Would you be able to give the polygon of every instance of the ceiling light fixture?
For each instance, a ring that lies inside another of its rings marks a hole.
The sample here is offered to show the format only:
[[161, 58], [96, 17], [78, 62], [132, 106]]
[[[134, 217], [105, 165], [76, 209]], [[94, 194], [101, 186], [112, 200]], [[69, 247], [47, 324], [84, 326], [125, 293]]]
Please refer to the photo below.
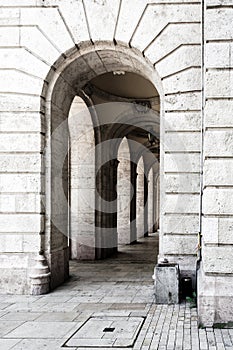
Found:
[[113, 73], [112, 71], [113, 75], [125, 75], [125, 71], [119, 71], [121, 70], [117, 71], [113, 71]]

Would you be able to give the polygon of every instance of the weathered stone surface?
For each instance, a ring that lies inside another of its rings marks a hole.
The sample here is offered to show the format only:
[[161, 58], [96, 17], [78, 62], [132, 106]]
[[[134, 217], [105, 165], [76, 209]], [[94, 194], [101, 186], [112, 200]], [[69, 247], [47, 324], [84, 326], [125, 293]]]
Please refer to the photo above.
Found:
[[41, 230], [41, 226], [43, 222], [43, 216], [39, 214], [1, 214], [0, 217], [1, 218], [0, 225], [0, 232], [5, 233], [10, 232], [14, 233], [15, 232], [40, 232]]
[[166, 112], [167, 111], [184, 111], [188, 110], [189, 111], [195, 110], [200, 110], [201, 108], [201, 93], [199, 92], [188, 92], [186, 93], [179, 93], [168, 95], [165, 98], [164, 107]]
[[145, 51], [145, 55], [154, 63], [158, 62], [169, 54], [170, 54], [181, 45], [185, 43], [190, 44], [195, 44], [200, 43], [201, 38], [201, 34], [200, 32], [201, 28], [199, 23], [186, 23], [178, 22], [174, 23], [170, 22], [163, 30], [155, 39], [151, 44]]
[[136, 202], [137, 200], [136, 207], [136, 217], [137, 233], [137, 237], [143, 237], [144, 235], [144, 186], [144, 165], [143, 158], [141, 157], [138, 163], [137, 168], [137, 175]]
[[227, 69], [226, 70], [214, 71], [210, 71], [206, 73], [206, 97], [208, 98], [212, 97], [211, 98], [215, 97], [222, 98], [233, 97], [233, 90], [232, 85], [233, 77], [233, 73]]
[[165, 137], [164, 148], [165, 152], [189, 152], [187, 151], [195, 152], [193, 151], [199, 152], [201, 148], [201, 137], [200, 133], [196, 132], [181, 132], [175, 131], [177, 132], [171, 132], [167, 133]]
[[225, 100], [211, 100], [211, 99], [206, 101], [205, 114], [205, 123], [206, 127], [211, 127], [215, 128], [222, 127], [229, 127], [233, 126], [233, 121], [232, 117], [233, 109], [233, 100], [229, 99]]
[[[54, 46], [39, 29], [38, 27], [34, 26], [30, 27], [24, 26], [21, 30], [21, 44], [26, 47], [35, 55], [39, 57], [40, 59], [45, 61], [47, 64], [51, 65], [57, 60], [61, 53], [58, 49], [56, 45]], [[33, 37], [33, 40], [30, 39]]]
[[218, 238], [219, 240], [218, 233], [218, 218], [202, 217], [202, 240], [203, 244], [210, 244], [208, 243], [217, 244], [218, 242]]
[[204, 164], [204, 186], [233, 186], [233, 171], [232, 173], [233, 165], [233, 159], [224, 159], [218, 158], [220, 159], [206, 159], [205, 163]]
[[233, 272], [233, 268], [232, 264], [233, 254], [232, 247], [230, 246], [228, 247], [224, 246], [209, 246], [203, 245], [203, 268], [206, 274], [207, 273], [232, 274]]
[[[176, 73], [179, 71], [189, 68], [193, 66], [200, 66], [201, 64], [201, 47], [200, 45], [190, 46], [185, 46], [185, 45], [178, 48], [168, 56], [158, 63], [155, 66], [158, 72], [162, 78]], [[166, 92], [170, 92], [168, 87]], [[198, 75], [197, 78], [199, 79]]]
[[176, 194], [166, 194], [164, 200], [164, 206], [162, 207], [162, 211], [168, 213], [190, 213], [194, 214], [199, 212], [200, 200], [199, 195], [197, 194], [185, 194], [180, 193]]
[[233, 219], [231, 218], [219, 218], [218, 221], [218, 233], [219, 243], [222, 244], [227, 244], [232, 245], [233, 243]]
[[165, 187], [166, 193], [188, 193], [186, 192], [193, 193], [199, 193], [200, 191], [200, 178], [199, 174], [190, 174], [186, 173], [188, 174], [165, 174], [164, 180], [165, 182]]
[[163, 221], [163, 229], [164, 233], [168, 233], [187, 234], [191, 234], [198, 233], [200, 228], [199, 221], [199, 216], [197, 215], [170, 215], [168, 214], [164, 216]]
[[[204, 152], [205, 156], [210, 157], [224, 157], [229, 156], [231, 157], [233, 153], [233, 135], [231, 129], [227, 129], [223, 130], [219, 129], [220, 130], [210, 130], [206, 131], [205, 138], [206, 141], [204, 147]], [[215, 146], [218, 145], [218, 147]]]
[[233, 19], [233, 9], [231, 8], [224, 9], [224, 8], [216, 10], [214, 7], [213, 9], [209, 8], [206, 14], [205, 29], [205, 36], [206, 40], [211, 40], [232, 39], [233, 37], [233, 29], [231, 25], [228, 24], [231, 23]]
[[15, 172], [20, 173], [20, 172], [24, 173], [25, 171], [34, 173], [37, 172], [39, 173], [42, 169], [42, 156], [39, 154], [21, 155], [23, 154], [0, 154], [0, 167], [2, 172], [8, 172], [13, 173]]
[[24, 111], [35, 112], [33, 111], [39, 112], [41, 109], [41, 102], [38, 96], [28, 95], [13, 94], [1, 93], [0, 95], [0, 99], [1, 111], [6, 112], [10, 112], [15, 111], [20, 112]]
[[19, 46], [19, 33], [20, 29], [18, 26], [8, 27], [4, 26], [0, 28], [0, 46], [7, 47], [15, 46]]
[[201, 73], [200, 68], [191, 68], [186, 70], [175, 74], [163, 79], [163, 84], [165, 93], [173, 93], [186, 92], [196, 90], [201, 90]]
[[[21, 8], [21, 15], [20, 17], [21, 25], [26, 26], [32, 25], [34, 26], [36, 25], [42, 33], [46, 33], [49, 34], [49, 40], [54, 46], [59, 48], [60, 52], [63, 52], [71, 48], [74, 44], [69, 32], [57, 8], [53, 8]], [[57, 37], [59, 37], [59, 42], [57, 41]]]
[[[138, 23], [142, 14], [142, 13], [146, 6], [150, 1], [150, 0], [143, 1], [139, 0], [130, 0], [126, 1], [122, 1], [121, 5], [120, 14], [116, 28], [115, 39], [120, 41], [129, 42]], [[135, 15], [131, 16], [133, 10]], [[129, 16], [131, 20], [129, 22]]]
[[44, 209], [41, 200], [41, 196], [38, 192], [37, 194], [31, 193], [8, 193], [6, 194], [2, 193], [1, 195], [0, 208], [1, 212], [4, 213], [15, 213], [13, 212], [20, 213], [40, 213], [44, 212]]
[[0, 92], [20, 93], [27, 94], [33, 94], [37, 95], [41, 94], [41, 91], [44, 83], [43, 79], [38, 78], [36, 77], [30, 76], [26, 73], [23, 73], [16, 70], [6, 69], [0, 71]]
[[223, 214], [232, 215], [233, 213], [233, 189], [231, 188], [207, 188], [204, 190], [203, 197], [203, 213], [206, 214], [215, 215], [217, 216]]
[[19, 25], [20, 23], [20, 12], [19, 8], [1, 8], [0, 13], [0, 24], [3, 25]]
[[145, 49], [150, 42], [164, 29], [169, 22], [182, 22], [185, 18], [185, 21], [191, 22], [200, 21], [201, 10], [199, 4], [194, 4], [191, 6], [188, 4], [167, 4], [155, 3], [150, 6], [148, 6], [146, 11], [140, 22], [140, 24], [137, 29], [134, 36], [132, 41], [132, 45], [135, 46], [141, 50]]
[[[87, 17], [89, 21], [90, 33], [92, 40], [113, 40], [119, 6], [119, 1], [110, 0], [106, 0], [103, 2], [89, 1], [85, 2], [85, 5], [87, 13]], [[98, 20], [101, 16], [101, 21]], [[104, 11], [102, 10], [104, 5]]]
[[0, 174], [0, 190], [2, 193], [7, 192], [30, 192], [39, 193], [41, 190], [41, 174]]
[[40, 0], [40, 3], [37, 3], [37, 5], [41, 5], [54, 6], [58, 6], [61, 17], [63, 18], [65, 23], [69, 23], [69, 30], [75, 43], [79, 44], [78, 43], [83, 41], [90, 40], [90, 37], [88, 31], [88, 25], [85, 16], [85, 11], [81, 0], [71, 0], [67, 1], [61, 0]]
[[209, 68], [224, 68], [231, 67], [233, 63], [232, 60], [233, 48], [231, 44], [232, 43], [222, 42], [208, 42], [206, 45], [206, 66]]
[[14, 112], [2, 112], [0, 116], [0, 131], [3, 132], [13, 132], [11, 131], [20, 132], [20, 131], [27, 132], [44, 132], [44, 119], [42, 115], [38, 112], [18, 112], [20, 113]]
[[155, 300], [157, 304], [178, 304], [179, 302], [179, 269], [178, 265], [172, 265], [168, 263], [169, 264], [158, 264], [155, 268], [154, 272], [155, 288]]
[[167, 174], [168, 172], [177, 173], [182, 172], [186, 173], [197, 172], [199, 171], [200, 158], [200, 156], [197, 152], [197, 154], [190, 154], [182, 153], [178, 154], [174, 153], [175, 154], [165, 154], [164, 159], [164, 170]]
[[127, 244], [131, 243], [130, 240], [130, 204], [131, 194], [130, 171], [131, 171], [130, 164], [130, 153], [127, 139], [125, 137], [121, 143], [118, 152], [118, 160], [119, 162], [117, 172], [117, 211], [119, 215], [117, 217], [117, 222], [118, 242], [121, 244]]
[[164, 127], [166, 131], [199, 131], [201, 127], [201, 113], [199, 112], [190, 112], [186, 111], [188, 112], [182, 112], [176, 113], [170, 112], [166, 112], [164, 118]]
[[223, 275], [221, 276], [206, 275], [203, 270], [203, 267], [201, 263], [201, 267], [198, 272], [198, 299], [199, 321], [200, 325], [211, 326], [215, 323], [226, 323], [230, 320], [232, 320], [232, 315], [230, 306], [232, 298], [232, 276]]
[[[168, 234], [170, 235], [165, 235], [163, 238], [163, 251], [164, 255], [195, 255], [197, 251], [197, 235], [188, 237], [189, 243], [189, 245], [187, 245], [187, 236], [182, 235]], [[175, 256], [173, 261], [175, 261]]]

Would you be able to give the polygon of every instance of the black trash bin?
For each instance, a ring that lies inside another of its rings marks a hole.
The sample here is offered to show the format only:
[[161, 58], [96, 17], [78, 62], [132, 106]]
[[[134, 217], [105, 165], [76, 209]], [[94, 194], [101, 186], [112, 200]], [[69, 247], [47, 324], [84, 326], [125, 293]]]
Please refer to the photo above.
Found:
[[186, 297], [192, 297], [193, 295], [192, 283], [192, 279], [189, 277], [183, 277], [181, 280], [181, 294], [183, 299], [186, 299]]

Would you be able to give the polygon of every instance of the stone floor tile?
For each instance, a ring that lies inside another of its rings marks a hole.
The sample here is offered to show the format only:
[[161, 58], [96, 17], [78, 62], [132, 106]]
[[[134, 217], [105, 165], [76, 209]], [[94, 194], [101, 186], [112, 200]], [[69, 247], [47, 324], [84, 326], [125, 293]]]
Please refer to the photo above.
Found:
[[[12, 331], [16, 328], [20, 326], [25, 322], [23, 321], [2, 321], [1, 319], [0, 326], [0, 336], [3, 337], [10, 333]], [[15, 338], [13, 337], [8, 337], [11, 338]]]
[[41, 314], [40, 315], [36, 320], [38, 322], [42, 321], [43, 322], [57, 322], [68, 321], [72, 321], [76, 319], [79, 315], [79, 313], [73, 312], [55, 312], [51, 313], [48, 312]]
[[3, 350], [8, 350], [12, 349], [12, 347], [18, 343], [19, 343], [20, 340], [18, 339], [0, 339], [0, 349]]
[[[40, 350], [44, 349], [49, 350], [59, 350], [63, 349], [60, 347], [63, 345], [63, 341], [59, 339], [60, 340], [42, 339], [23, 339], [10, 349], [15, 350]], [[8, 341], [8, 340], [9, 339], [5, 340]], [[2, 347], [1, 350], [3, 350]]]
[[76, 323], [74, 322], [41, 322], [34, 321], [30, 322], [26, 322], [23, 324], [19, 326], [12, 331], [8, 333], [5, 337], [8, 338], [23, 338], [27, 339], [31, 338], [38, 339], [42, 338], [55, 339], [63, 338], [71, 329], [75, 327]]
[[14, 305], [11, 303], [3, 302], [1, 303], [0, 304], [0, 308], [1, 312], [3, 310], [7, 310], [10, 306]]
[[40, 317], [41, 313], [27, 312], [8, 312], [1, 318], [1, 322], [2, 320], [9, 321], [32, 321]]

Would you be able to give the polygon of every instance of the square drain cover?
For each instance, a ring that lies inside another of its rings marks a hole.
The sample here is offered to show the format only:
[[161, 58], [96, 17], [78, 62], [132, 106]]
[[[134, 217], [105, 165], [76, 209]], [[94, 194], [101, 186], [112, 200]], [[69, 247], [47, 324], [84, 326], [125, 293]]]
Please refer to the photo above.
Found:
[[144, 317], [127, 317], [107, 316], [105, 317], [91, 317], [68, 339], [64, 345], [64, 347], [89, 347], [87, 348], [96, 347], [110, 347], [108, 348], [123, 347], [133, 347], [134, 344], [140, 331], [145, 319]]

